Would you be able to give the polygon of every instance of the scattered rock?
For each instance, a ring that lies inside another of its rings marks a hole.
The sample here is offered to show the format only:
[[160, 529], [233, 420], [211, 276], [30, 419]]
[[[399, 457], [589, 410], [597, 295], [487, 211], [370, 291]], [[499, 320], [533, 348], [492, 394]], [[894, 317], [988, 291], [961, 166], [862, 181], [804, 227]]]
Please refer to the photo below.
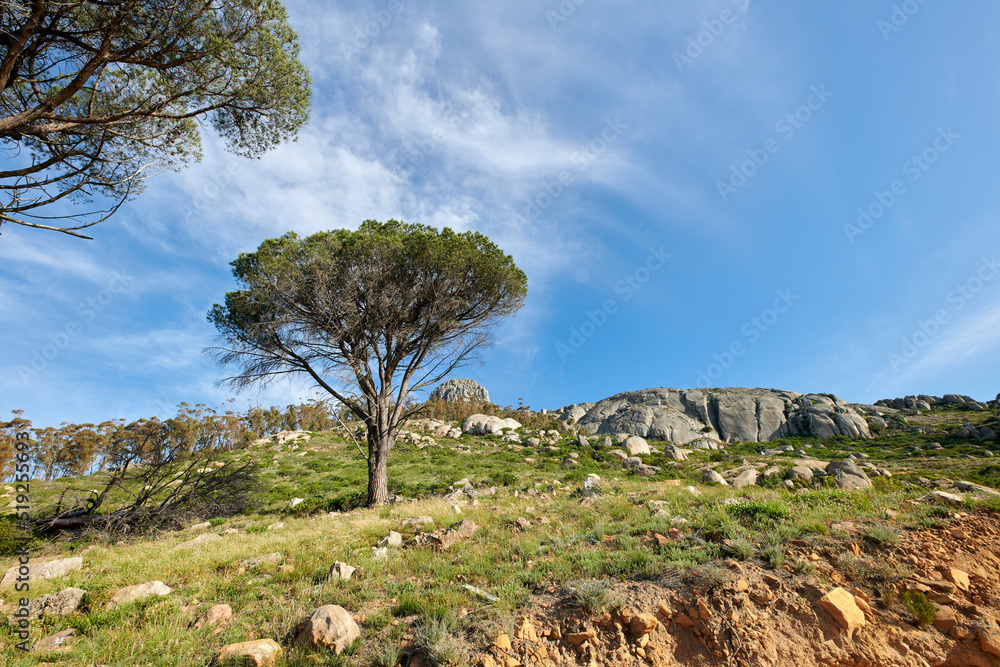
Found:
[[253, 667], [272, 667], [276, 665], [277, 659], [283, 655], [283, 650], [278, 643], [270, 639], [249, 641], [228, 645], [222, 648], [216, 658], [216, 662], [222, 665], [236, 661], [243, 664], [249, 663]]
[[754, 469], [749, 469], [739, 474], [732, 482], [733, 488], [740, 489], [749, 486], [756, 485], [758, 477], [758, 471]]
[[715, 470], [706, 470], [703, 476], [703, 482], [707, 484], [717, 484], [725, 486], [728, 486], [728, 482]]
[[855, 630], [865, 625], [864, 614], [857, 605], [854, 595], [843, 588], [838, 587], [831, 590], [819, 600], [818, 604], [828, 612], [838, 624], [846, 630], [849, 636], [852, 636]]
[[276, 530], [280, 529], [284, 527], [284, 522], [276, 522], [267, 526], [267, 530]]
[[[28, 608], [29, 620], [35, 620], [47, 617], [62, 617], [77, 611], [86, 593], [83, 589], [70, 587], [58, 593], [43, 595], [31, 600]], [[10, 615], [7, 620], [13, 625], [16, 621]]]
[[208, 542], [218, 541], [222, 539], [220, 535], [212, 533], [205, 533], [193, 539], [178, 544], [173, 548], [177, 549], [195, 546], [201, 544]]
[[35, 653], [65, 652], [70, 650], [68, 643], [69, 639], [75, 635], [75, 629], [71, 628], [67, 628], [53, 635], [51, 635], [40, 640], [33, 645], [31, 651]]
[[218, 604], [211, 607], [202, 614], [194, 623], [194, 628], [199, 629], [205, 626], [218, 626], [226, 623], [233, 618], [233, 612], [231, 607], [227, 604]]
[[800, 480], [808, 482], [813, 479], [813, 470], [806, 466], [794, 466], [786, 473], [785, 478], [787, 480]]
[[118, 590], [111, 598], [105, 607], [106, 611], [112, 609], [120, 605], [143, 599], [152, 596], [168, 596], [172, 589], [160, 581], [153, 581], [125, 587]]
[[288, 502], [288, 509], [293, 509], [303, 502], [304, 502], [304, 498], [294, 497]]
[[637, 436], [630, 436], [624, 441], [623, 445], [633, 457], [641, 454], [648, 455], [652, 453], [647, 442], [644, 438]]
[[324, 648], [332, 650], [338, 655], [348, 646], [361, 636], [361, 631], [349, 612], [337, 605], [325, 605], [320, 607], [309, 617], [301, 621], [297, 627], [296, 640], [300, 645], [316, 648]]
[[390, 531], [389, 534], [378, 542], [378, 547], [389, 547], [396, 548], [401, 547], [403, 542], [401, 533]]
[[282, 554], [278, 552], [271, 553], [242, 561], [238, 567], [238, 573], [243, 574], [250, 570], [265, 564], [279, 564], [284, 558]]
[[356, 568], [345, 563], [337, 561], [331, 566], [328, 577], [331, 580], [350, 580], [356, 570]]
[[[59, 578], [68, 574], [73, 571], [80, 570], [83, 562], [81, 556], [38, 563], [29, 563], [28, 581], [43, 580]], [[16, 565], [7, 570], [0, 583], [0, 589], [15, 584], [18, 578], [20, 566]]]
[[479, 527], [472, 521], [464, 520], [455, 528], [441, 529], [428, 533], [422, 533], [415, 538], [415, 542], [419, 545], [425, 545], [442, 550], [446, 549], [456, 542], [471, 537]]
[[979, 627], [978, 634], [982, 650], [987, 653], [1000, 657], [1000, 631], [993, 625]]
[[960, 590], [967, 592], [970, 588], [970, 581], [969, 574], [962, 570], [952, 567], [947, 567], [944, 571], [944, 575], [946, 579], [954, 584]]

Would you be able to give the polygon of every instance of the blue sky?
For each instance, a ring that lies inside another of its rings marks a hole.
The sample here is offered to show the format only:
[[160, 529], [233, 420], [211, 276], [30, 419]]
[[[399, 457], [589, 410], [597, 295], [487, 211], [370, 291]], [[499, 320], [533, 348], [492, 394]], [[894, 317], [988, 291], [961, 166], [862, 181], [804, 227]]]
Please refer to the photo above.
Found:
[[[182, 172], [161, 174], [87, 241], [6, 226], [0, 239], [0, 343], [5, 351], [0, 382], [0, 410], [21, 409], [38, 425], [172, 415], [177, 402], [220, 404], [233, 394], [213, 384], [227, 373], [201, 352], [215, 340], [205, 313], [234, 286], [228, 262], [289, 229], [303, 234], [389, 218], [484, 232], [510, 254], [530, 278], [525, 307], [496, 331], [496, 345], [457, 375], [481, 381], [495, 402], [553, 408], [646, 387], [757, 386], [835, 394], [858, 403], [916, 393], [964, 393], [984, 401], [1000, 391], [1000, 162], [1000, 37], [1000, 6], [989, 2], [847, 0], [839, 3], [514, 1], [500, 3], [306, 2], [286, 2], [315, 85], [311, 121], [298, 140], [254, 161], [231, 156], [207, 135], [204, 160]], [[285, 404], [315, 395], [308, 383], [292, 381], [237, 396], [237, 403]]]

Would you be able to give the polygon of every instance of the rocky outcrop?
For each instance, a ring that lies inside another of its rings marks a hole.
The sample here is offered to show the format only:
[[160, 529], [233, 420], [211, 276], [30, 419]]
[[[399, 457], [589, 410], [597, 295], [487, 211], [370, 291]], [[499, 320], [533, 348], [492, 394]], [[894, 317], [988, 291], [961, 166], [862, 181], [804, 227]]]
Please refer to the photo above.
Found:
[[[867, 421], [852, 405], [835, 396], [827, 394], [801, 394], [784, 390], [735, 388], [682, 390], [669, 388], [656, 388], [618, 394], [594, 404], [582, 404], [562, 409], [563, 415], [576, 415], [577, 424], [592, 433], [607, 434], [623, 433], [648, 438], [661, 439], [683, 444], [699, 440], [713, 442], [764, 442], [788, 436], [801, 435], [863, 437], [871, 437]], [[581, 415], [584, 405], [592, 405]]]
[[428, 398], [451, 402], [470, 401], [476, 401], [489, 402], [489, 395], [486, 389], [473, 380], [469, 379], [453, 379], [445, 382], [438, 386], [430, 394]]

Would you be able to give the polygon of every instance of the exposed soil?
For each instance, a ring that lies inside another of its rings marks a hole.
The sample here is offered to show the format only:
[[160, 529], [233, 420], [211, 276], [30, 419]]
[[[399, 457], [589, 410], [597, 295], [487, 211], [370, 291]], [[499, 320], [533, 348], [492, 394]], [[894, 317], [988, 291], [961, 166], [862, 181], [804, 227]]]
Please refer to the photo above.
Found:
[[[894, 546], [878, 546], [859, 538], [849, 522], [833, 527], [851, 537], [815, 544], [792, 542], [780, 570], [764, 569], [755, 563], [726, 561], [726, 569], [709, 569], [680, 578], [618, 584], [612, 589], [613, 611], [591, 619], [566, 597], [540, 596], [518, 619], [513, 636], [502, 635], [479, 660], [482, 667], [593, 665], [616, 667], [640, 665], [744, 666], [835, 665], [859, 667], [884, 666], [1000, 667], [1000, 514], [958, 515], [944, 527], [902, 533]], [[852, 593], [866, 623], [851, 634], [818, 603], [821, 597], [838, 586]], [[935, 603], [936, 622], [925, 629], [917, 628], [915, 616], [903, 602], [905, 592], [922, 592]]]

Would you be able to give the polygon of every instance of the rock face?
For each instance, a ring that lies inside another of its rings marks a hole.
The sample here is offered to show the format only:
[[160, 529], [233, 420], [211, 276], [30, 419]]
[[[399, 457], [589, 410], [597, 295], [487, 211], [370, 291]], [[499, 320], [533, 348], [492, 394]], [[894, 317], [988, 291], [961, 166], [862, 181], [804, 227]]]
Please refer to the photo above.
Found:
[[[81, 556], [39, 563], [31, 563], [28, 567], [28, 577], [30, 582], [40, 579], [52, 579], [64, 576], [70, 572], [81, 569], [83, 563]], [[13, 585], [19, 577], [19, 566], [15, 566], [8, 569], [0, 583], [0, 589]]]
[[438, 386], [430, 393], [429, 398], [452, 402], [469, 401], [478, 401], [489, 402], [489, 395], [487, 390], [476, 382], [470, 379], [453, 379], [445, 382]]
[[683, 444], [698, 440], [721, 442], [764, 442], [783, 437], [799, 435], [871, 437], [866, 419], [850, 404], [830, 394], [801, 394], [784, 390], [735, 388], [695, 390], [654, 388], [615, 395], [592, 405], [581, 415], [584, 404], [565, 409], [564, 414], [577, 415], [578, 424], [592, 433], [607, 434], [624, 433], [640, 437], [661, 439]]
[[332, 650], [338, 655], [348, 646], [361, 636], [361, 631], [349, 612], [337, 605], [325, 605], [320, 607], [309, 617], [299, 623], [297, 635], [297, 641], [301, 644], [315, 648], [326, 648]]

